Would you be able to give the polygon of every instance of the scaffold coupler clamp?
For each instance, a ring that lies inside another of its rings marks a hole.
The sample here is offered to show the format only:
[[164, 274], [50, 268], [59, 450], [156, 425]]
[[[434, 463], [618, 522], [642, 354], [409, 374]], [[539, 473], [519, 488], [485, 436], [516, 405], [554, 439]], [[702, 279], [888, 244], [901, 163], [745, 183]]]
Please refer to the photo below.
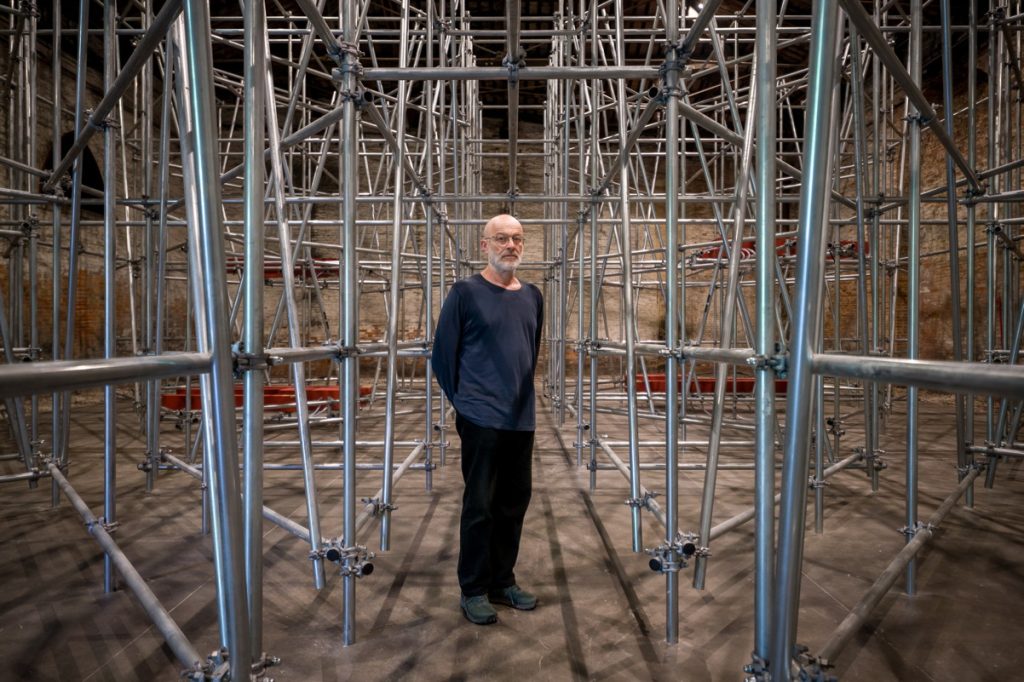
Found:
[[795, 655], [794, 658], [798, 666], [798, 679], [802, 682], [838, 682], [838, 678], [828, 673], [828, 670], [834, 666], [826, 659], [810, 655], [807, 647], [802, 645], [795, 645], [794, 650]]
[[777, 378], [786, 378], [788, 371], [788, 353], [782, 351], [780, 347], [776, 344], [775, 354], [768, 356], [761, 354], [756, 354], [747, 359], [747, 364], [754, 369], [764, 369], [771, 370]]
[[865, 462], [865, 465], [868, 471], [874, 470], [879, 471], [886, 469], [888, 464], [881, 456], [886, 454], [886, 451], [881, 449], [873, 449], [869, 450], [859, 446], [853, 449], [859, 453]]
[[676, 572], [687, 567], [689, 560], [695, 556], [708, 556], [711, 554], [706, 547], [697, 547], [697, 536], [691, 533], [678, 533], [674, 541], [663, 543], [657, 547], [644, 550], [650, 557], [649, 566], [652, 571], [663, 573]]
[[[980, 460], [976, 459], [964, 465], [956, 467], [960, 480], [964, 478], [972, 471], [981, 471], [987, 468], [988, 463], [988, 459]], [[986, 458], [999, 457], [995, 453], [987, 453]]]
[[825, 479], [820, 479], [813, 475], [808, 476], [808, 487], [813, 490], [824, 488], [831, 484]]
[[845, 430], [841, 428], [842, 423], [841, 419], [833, 417], [828, 417], [826, 420], [827, 431], [834, 436], [842, 437], [845, 433]]
[[650, 510], [650, 504], [657, 496], [657, 492], [647, 491], [639, 498], [628, 498], [624, 501], [626, 505], [632, 508], [641, 508]]
[[932, 524], [919, 521], [912, 526], [905, 526], [898, 529], [898, 532], [906, 536], [908, 541], [914, 537], [919, 532], [923, 530], [931, 531], [935, 529]]
[[397, 509], [397, 506], [384, 502], [378, 498], [361, 498], [361, 501], [366, 505], [372, 507], [371, 515], [378, 518], [384, 516], [385, 512], [393, 511]]
[[100, 527], [109, 534], [113, 534], [119, 526], [119, 522], [108, 522], [106, 518], [101, 516], [96, 518], [92, 521], [84, 523], [86, 527], [91, 532], [96, 525]]
[[525, 65], [526, 61], [526, 51], [520, 46], [515, 46], [516, 54], [514, 57], [510, 52], [506, 54], [502, 61], [502, 66], [508, 70], [508, 83], [511, 85], [517, 85], [519, 76], [519, 69]]
[[320, 556], [340, 566], [340, 575], [344, 577], [351, 576], [360, 577], [372, 574], [374, 567], [371, 561], [375, 556], [374, 552], [369, 552], [366, 547], [361, 545], [345, 546], [343, 540], [333, 539], [326, 543], [322, 549], [310, 553], [310, 558], [314, 559]]
[[273, 682], [273, 678], [268, 677], [265, 673], [270, 668], [279, 665], [281, 661], [280, 657], [271, 656], [262, 651], [258, 661], [252, 663], [252, 678], [257, 682]]
[[181, 676], [192, 682], [222, 682], [230, 679], [230, 672], [229, 655], [227, 649], [222, 648], [211, 653], [207, 658], [205, 664], [197, 669], [183, 672]]
[[339, 343], [333, 358], [338, 361], [353, 357], [358, 357], [362, 351], [358, 346], [346, 346]]
[[751, 663], [744, 666], [744, 671], [747, 675], [744, 678], [744, 682], [771, 682], [771, 675], [766, 661], [758, 656], [756, 653], [752, 653]]
[[267, 370], [273, 363], [271, 358], [268, 354], [262, 353], [252, 353], [246, 352], [243, 342], [238, 342], [232, 345], [233, 367], [233, 373], [236, 378], [241, 378], [245, 372]]

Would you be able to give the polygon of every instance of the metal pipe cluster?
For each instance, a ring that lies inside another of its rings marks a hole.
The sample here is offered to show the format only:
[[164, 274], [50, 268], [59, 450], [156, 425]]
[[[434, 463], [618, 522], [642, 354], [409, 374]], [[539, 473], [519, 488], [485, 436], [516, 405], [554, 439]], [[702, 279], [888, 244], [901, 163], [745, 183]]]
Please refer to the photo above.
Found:
[[[49, 476], [53, 505], [68, 496], [105, 552], [104, 589], [116, 589], [115, 569], [141, 600], [192, 675], [224, 663], [200, 660], [68, 482], [75, 392], [104, 386], [104, 518], [116, 518], [120, 406], [127, 396], [144, 416], [145, 451], [135, 453], [150, 491], [168, 466], [198, 478], [214, 551], [221, 641], [234, 680], [266, 664], [262, 601], [262, 523], [266, 518], [309, 543], [295, 560], [311, 562], [313, 590], [340, 573], [343, 644], [357, 640], [356, 586], [373, 556], [359, 534], [379, 518], [379, 551], [389, 551], [401, 476], [447, 464], [450, 411], [433, 384], [428, 361], [436, 314], [451, 283], [481, 268], [478, 233], [494, 212], [513, 211], [527, 227], [526, 279], [543, 285], [548, 314], [541, 381], [558, 429], [572, 430], [578, 466], [588, 466], [592, 490], [610, 467], [626, 479], [630, 550], [647, 553], [665, 578], [665, 638], [679, 641], [680, 573], [692, 566], [697, 590], [713, 578], [712, 545], [722, 534], [754, 519], [753, 557], [716, 555], [716, 561], [753, 561], [753, 674], [786, 681], [814, 662], [795, 658], [808, 491], [814, 489], [816, 532], [824, 529], [824, 479], [863, 470], [869, 491], [879, 490], [883, 435], [906, 444], [890, 454], [906, 461], [905, 548], [821, 652], [830, 662], [900, 575], [914, 593], [914, 556], [960, 497], [973, 506], [975, 477], [996, 486], [1000, 458], [1021, 456], [1023, 299], [1020, 280], [1022, 167], [1020, 5], [996, 1], [986, 16], [913, 0], [907, 14], [893, 3], [822, 0], [809, 15], [776, 3], [668, 2], [637, 9], [622, 1], [555, 0], [550, 16], [526, 16], [516, 0], [481, 18], [460, 1], [403, 4], [401, 12], [344, 0], [335, 16], [323, 0], [299, 2], [307, 26], [254, 0], [227, 9], [190, 0], [104, 12], [102, 90], [90, 79], [89, 2], [80, 2], [73, 35], [60, 33], [62, 3], [54, 0], [43, 21], [29, 9], [8, 11], [0, 182], [0, 389], [15, 450], [0, 481], [33, 485]], [[941, 390], [956, 395], [955, 491], [927, 525], [918, 522], [918, 390]], [[301, 471], [306, 519], [293, 520], [263, 506], [264, 471]], [[748, 477], [749, 509], [715, 525], [718, 473]], [[921, 60], [928, 46], [942, 50], [942, 108], [937, 112], [924, 95]], [[342, 518], [322, 518], [318, 500], [341, 469]], [[80, 310], [103, 305], [102, 345], [91, 344]], [[679, 471], [703, 471], [700, 502], [683, 502]], [[944, 157], [944, 179], [929, 188], [923, 154], [929, 144]], [[102, 151], [102, 192], [86, 183], [91, 156]], [[926, 283], [947, 282], [952, 296], [938, 303], [925, 295]], [[41, 142], [69, 134], [70, 148], [56, 145], [41, 169]], [[987, 50], [988, 90], [979, 92], [974, 67]], [[213, 46], [242, 54], [241, 67], [215, 61]], [[896, 437], [891, 413], [905, 400], [907, 418]], [[314, 449], [337, 451], [340, 463], [316, 462]], [[120, 55], [119, 36], [138, 37], [132, 54]], [[89, 290], [89, 268], [102, 271], [102, 291]], [[942, 240], [929, 239], [932, 223], [947, 226]], [[977, 138], [987, 139], [987, 158], [978, 162]], [[364, 430], [382, 418], [383, 439]], [[648, 512], [659, 528], [643, 533]], [[949, 352], [933, 341], [950, 335]]]

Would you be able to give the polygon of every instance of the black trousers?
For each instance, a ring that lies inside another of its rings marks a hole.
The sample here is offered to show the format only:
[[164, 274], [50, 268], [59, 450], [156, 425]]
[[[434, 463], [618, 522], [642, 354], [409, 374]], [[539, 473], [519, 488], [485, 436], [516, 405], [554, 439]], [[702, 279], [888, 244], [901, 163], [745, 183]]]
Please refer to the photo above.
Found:
[[516, 584], [514, 569], [518, 555], [523, 522], [532, 492], [532, 462], [533, 432], [501, 430], [480, 427], [457, 415], [456, 427], [462, 441], [461, 464], [465, 483], [460, 528], [460, 550], [458, 562], [458, 575], [461, 591], [467, 598]]

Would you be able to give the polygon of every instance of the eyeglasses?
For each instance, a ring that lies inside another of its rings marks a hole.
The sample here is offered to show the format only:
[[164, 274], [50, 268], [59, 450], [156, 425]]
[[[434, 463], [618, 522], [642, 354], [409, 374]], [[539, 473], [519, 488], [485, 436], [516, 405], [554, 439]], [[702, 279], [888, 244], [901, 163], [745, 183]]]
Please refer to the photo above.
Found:
[[519, 235], [512, 235], [512, 236], [501, 234], [484, 238], [492, 241], [501, 246], [505, 246], [510, 242], [517, 246], [522, 246], [524, 242], [524, 238]]

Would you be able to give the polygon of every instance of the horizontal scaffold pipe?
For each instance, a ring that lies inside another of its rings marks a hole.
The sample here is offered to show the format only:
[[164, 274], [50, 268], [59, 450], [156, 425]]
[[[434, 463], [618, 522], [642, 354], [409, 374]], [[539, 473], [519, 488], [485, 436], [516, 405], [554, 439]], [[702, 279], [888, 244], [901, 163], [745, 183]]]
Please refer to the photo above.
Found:
[[592, 79], [646, 79], [657, 80], [660, 72], [656, 66], [593, 66], [591, 67], [521, 67], [513, 71], [502, 67], [382, 68], [365, 68], [362, 77], [363, 81], [460, 81], [509, 80], [511, 72], [518, 81], [530, 80], [551, 80], [564, 79], [569, 80]]
[[33, 469], [33, 470], [18, 474], [0, 476], [0, 483], [7, 483], [25, 481], [36, 481], [44, 477], [48, 477], [50, 473]]
[[964, 393], [1024, 399], [1024, 366], [929, 360], [915, 360], [830, 354], [813, 354], [812, 359], [813, 372], [819, 375], [869, 380], [883, 383], [911, 386], [950, 393]]
[[74, 390], [172, 377], [209, 372], [212, 357], [209, 353], [191, 352], [124, 358], [19, 363], [0, 366], [0, 398], [5, 398], [52, 392], [59, 390]]
[[1012, 458], [1024, 458], [1024, 450], [1020, 449], [1002, 447], [986, 446], [969, 446], [967, 451], [977, 454], [984, 454], [992, 456]]
[[197, 673], [202, 671], [202, 660], [196, 650], [157, 598], [144, 579], [117, 545], [104, 526], [92, 513], [88, 506], [77, 493], [56, 465], [48, 463], [48, 471], [85, 522], [86, 528], [111, 559], [114, 565], [164, 638], [171, 650], [177, 658], [190, 672]]
[[914, 530], [914, 536], [900, 551], [843, 621], [839, 625], [821, 651], [819, 658], [823, 663], [827, 663], [835, 658], [852, 637], [856, 634], [873, 610], [892, 587], [903, 575], [908, 564], [933, 536], [934, 532], [933, 528], [940, 524], [966, 490], [971, 486], [982, 469], [976, 468], [971, 470], [954, 491], [950, 494], [927, 522]]

